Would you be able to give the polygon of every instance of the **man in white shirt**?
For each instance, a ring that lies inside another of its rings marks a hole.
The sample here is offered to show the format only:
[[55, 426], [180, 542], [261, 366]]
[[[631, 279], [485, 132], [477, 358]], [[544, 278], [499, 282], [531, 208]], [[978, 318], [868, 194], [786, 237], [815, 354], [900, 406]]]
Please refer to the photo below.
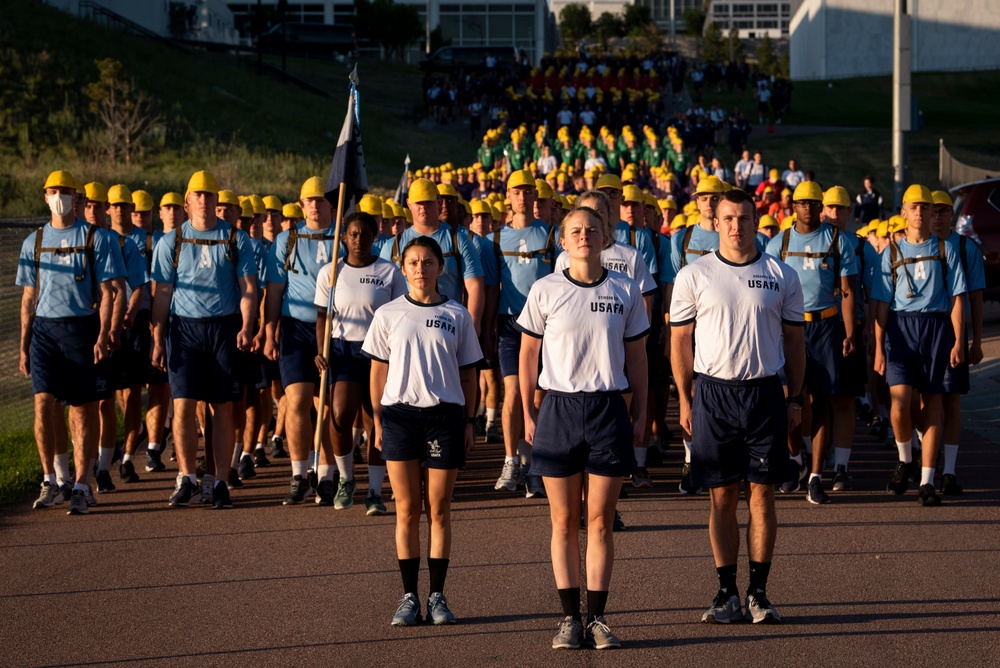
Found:
[[795, 159], [790, 159], [788, 169], [783, 172], [782, 179], [788, 188], [794, 190], [798, 185], [800, 183], [806, 180], [805, 175], [802, 171], [797, 168]]

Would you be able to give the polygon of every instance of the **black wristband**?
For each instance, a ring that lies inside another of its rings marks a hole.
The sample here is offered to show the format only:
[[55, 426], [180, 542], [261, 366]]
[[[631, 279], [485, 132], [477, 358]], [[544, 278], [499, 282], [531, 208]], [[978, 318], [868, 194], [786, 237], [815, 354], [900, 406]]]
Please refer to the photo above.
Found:
[[792, 396], [788, 396], [786, 399], [786, 405], [796, 405], [802, 407], [804, 402], [804, 398], [802, 394]]

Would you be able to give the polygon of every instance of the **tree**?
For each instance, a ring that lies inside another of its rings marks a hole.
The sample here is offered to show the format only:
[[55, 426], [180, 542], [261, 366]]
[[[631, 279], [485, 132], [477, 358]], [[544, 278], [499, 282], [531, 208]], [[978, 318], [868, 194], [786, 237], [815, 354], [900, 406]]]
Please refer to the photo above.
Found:
[[735, 25], [730, 30], [728, 37], [728, 50], [727, 57], [732, 63], [741, 64], [745, 62], [746, 56], [745, 45], [739, 36], [739, 32]]
[[758, 45], [756, 52], [758, 70], [762, 73], [768, 75], [778, 75], [778, 62], [773, 43], [769, 36], [765, 35]]
[[99, 81], [86, 85], [84, 92], [91, 101], [90, 108], [104, 126], [99, 140], [101, 148], [112, 163], [124, 158], [125, 164], [130, 164], [132, 156], [137, 152], [143, 139], [160, 119], [152, 99], [143, 92], [138, 90], [133, 80], [127, 74], [121, 62], [110, 58], [94, 61], [99, 71]]
[[688, 36], [695, 37], [701, 36], [706, 19], [706, 15], [703, 9], [694, 7], [685, 10], [682, 17], [683, 22], [685, 27], [685, 31]]
[[571, 3], [563, 7], [559, 14], [559, 30], [563, 43], [568, 45], [573, 44], [588, 36], [591, 32], [593, 21], [590, 10], [585, 4]]
[[595, 28], [595, 35], [602, 45], [606, 47], [609, 40], [615, 38], [620, 37], [624, 35], [624, 24], [621, 17], [610, 12], [603, 12], [597, 20]]
[[623, 10], [623, 22], [625, 35], [632, 36], [636, 36], [645, 35], [649, 26], [653, 24], [650, 7], [645, 5], [637, 4], [626, 4]]
[[356, 19], [355, 24], [358, 38], [367, 39], [380, 45], [383, 49], [387, 60], [391, 60], [394, 54], [398, 54], [401, 59], [406, 46], [420, 39], [424, 33], [423, 23], [419, 19], [416, 6], [397, 4], [392, 0], [355, 0]]
[[168, 29], [171, 36], [177, 39], [183, 39], [189, 37], [195, 26], [196, 14], [196, 7], [193, 5], [188, 5], [183, 2], [175, 1], [171, 1], [169, 7], [169, 20]]
[[716, 23], [711, 22], [705, 30], [699, 46], [699, 52], [700, 58], [706, 61], [722, 61], [728, 59], [729, 52], [728, 45], [724, 39], [721, 31]]

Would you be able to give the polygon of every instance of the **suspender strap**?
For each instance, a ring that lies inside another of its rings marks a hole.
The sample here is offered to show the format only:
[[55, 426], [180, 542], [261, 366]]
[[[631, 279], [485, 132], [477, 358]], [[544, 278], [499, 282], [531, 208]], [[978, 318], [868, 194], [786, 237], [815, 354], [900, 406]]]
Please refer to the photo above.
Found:
[[227, 244], [226, 254], [226, 258], [235, 266], [238, 260], [238, 254], [237, 237], [238, 229], [234, 226], [230, 226], [229, 234], [227, 239], [206, 239], [184, 238], [182, 235], [182, 228], [176, 228], [173, 265], [175, 272], [178, 267], [182, 245], [185, 243], [203, 246], [213, 246], [223, 244]]
[[391, 260], [394, 264], [399, 265], [402, 259], [400, 249], [401, 238], [403, 233], [401, 232], [395, 236], [392, 247], [391, 254]]
[[686, 255], [689, 253], [703, 256], [710, 253], [710, 250], [693, 249], [689, 250], [689, 245], [694, 226], [686, 227], [682, 242], [682, 252], [680, 264], [683, 268], [687, 263]]
[[635, 227], [629, 226], [629, 243], [632, 248], [637, 248], [636, 239], [636, 232]]
[[[91, 289], [92, 293], [92, 303], [96, 306], [99, 300], [97, 285], [96, 268], [96, 263], [94, 255], [94, 240], [97, 228], [95, 225], [90, 225], [87, 232], [84, 259], [85, 265], [83, 274], [87, 274], [87, 265], [89, 264]], [[82, 281], [83, 276], [77, 278]]]
[[43, 238], [44, 226], [37, 229], [36, 234], [34, 253], [35, 286], [36, 288], [36, 299], [37, 297], [37, 290], [39, 286], [39, 274], [41, 254], [43, 249]]
[[147, 232], [145, 239], [145, 244], [144, 253], [146, 258], [147, 264], [147, 269], [151, 274], [152, 268], [152, 240], [153, 236], [152, 233]]

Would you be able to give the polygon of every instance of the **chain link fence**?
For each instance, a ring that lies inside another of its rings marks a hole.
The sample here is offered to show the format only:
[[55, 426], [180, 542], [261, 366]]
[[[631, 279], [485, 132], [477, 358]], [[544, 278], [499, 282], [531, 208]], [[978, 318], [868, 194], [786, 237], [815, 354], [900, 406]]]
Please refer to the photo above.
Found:
[[0, 219], [0, 435], [32, 428], [33, 404], [30, 380], [21, 375], [19, 368], [20, 330], [20, 308], [22, 289], [14, 284], [21, 247], [24, 240], [33, 230], [44, 224], [45, 220], [33, 219]]
[[990, 178], [1000, 174], [1000, 163], [995, 156], [986, 156], [976, 155], [977, 162], [988, 165], [992, 168], [977, 167], [967, 164], [955, 158], [945, 145], [944, 139], [939, 139], [939, 181], [948, 189], [960, 185]]

